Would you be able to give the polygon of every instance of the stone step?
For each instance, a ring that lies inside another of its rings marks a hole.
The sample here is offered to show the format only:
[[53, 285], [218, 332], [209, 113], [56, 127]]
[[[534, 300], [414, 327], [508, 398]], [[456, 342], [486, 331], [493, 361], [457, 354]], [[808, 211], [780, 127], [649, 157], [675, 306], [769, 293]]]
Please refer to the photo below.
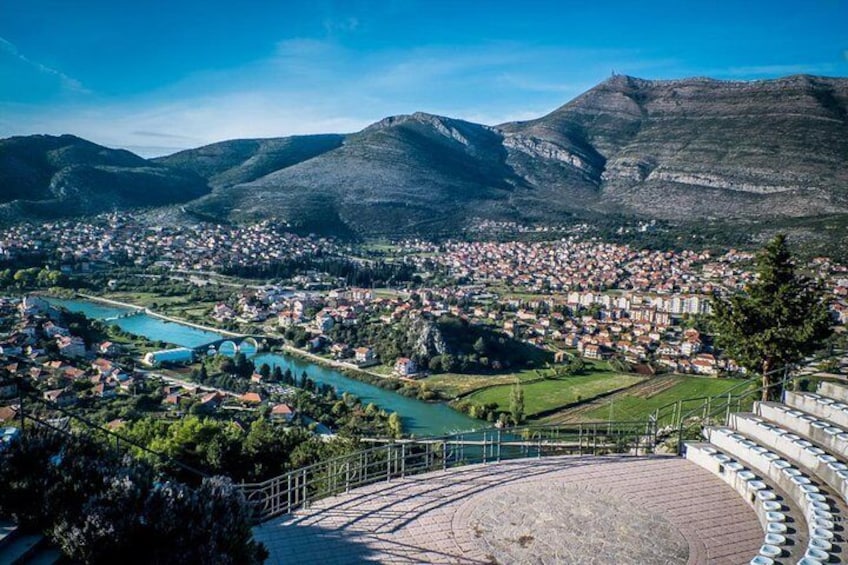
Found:
[[833, 399], [814, 393], [790, 391], [784, 392], [784, 403], [789, 407], [807, 414], [818, 419], [826, 420], [840, 427], [848, 428], [848, 403], [843, 403]]
[[848, 465], [838, 457], [827, 450], [826, 446], [813, 442], [809, 437], [801, 436], [773, 422], [752, 414], [739, 413], [730, 415], [729, 426], [762, 445], [772, 447], [782, 455], [832, 488], [844, 501], [848, 501]]
[[45, 541], [44, 536], [39, 534], [18, 534], [12, 542], [0, 548], [0, 565], [20, 565], [25, 563], [28, 558], [35, 554], [40, 545]]
[[826, 562], [835, 556], [844, 554], [844, 529], [840, 522], [845, 517], [844, 503], [839, 495], [834, 495], [824, 484], [817, 484], [811, 476], [779, 453], [730, 428], [722, 427], [706, 428], [711, 443], [755, 472], [759, 474], [785, 492], [791, 501], [797, 505], [807, 523], [809, 539], [802, 557]]
[[738, 461], [709, 443], [698, 443], [688, 442], [686, 446], [686, 458], [716, 475], [732, 487], [755, 511], [765, 532], [759, 555], [754, 556], [751, 562], [761, 565], [771, 565], [775, 563], [796, 563], [801, 559], [807, 547], [806, 522], [802, 517], [802, 513], [785, 494]]
[[[770, 421], [798, 435], [803, 436], [815, 442], [831, 454], [843, 458], [848, 458], [848, 429], [836, 425], [831, 421], [779, 403], [769, 402], [755, 403], [754, 411], [757, 415]], [[825, 403], [829, 400], [822, 398], [818, 402]]]
[[817, 390], [818, 394], [824, 397], [828, 397], [836, 401], [848, 404], [848, 385], [828, 381], [824, 381], [819, 383]]

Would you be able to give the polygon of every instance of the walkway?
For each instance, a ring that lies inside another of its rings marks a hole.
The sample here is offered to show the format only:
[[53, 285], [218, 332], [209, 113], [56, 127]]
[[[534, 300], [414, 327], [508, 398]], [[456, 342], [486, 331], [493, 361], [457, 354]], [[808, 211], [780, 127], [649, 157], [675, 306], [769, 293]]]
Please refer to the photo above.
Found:
[[764, 533], [752, 509], [723, 481], [685, 459], [665, 456], [640, 457], [565, 457], [522, 460], [461, 468], [372, 485], [316, 503], [312, 508], [272, 520], [254, 529], [257, 539], [264, 542], [271, 553], [268, 564], [440, 563], [615, 564], [746, 563], [758, 552]]

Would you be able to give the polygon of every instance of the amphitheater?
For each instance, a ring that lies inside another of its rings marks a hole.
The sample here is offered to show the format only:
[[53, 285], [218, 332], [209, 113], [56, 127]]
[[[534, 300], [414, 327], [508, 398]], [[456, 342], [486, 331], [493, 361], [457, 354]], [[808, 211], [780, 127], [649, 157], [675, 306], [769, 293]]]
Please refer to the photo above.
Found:
[[648, 422], [615, 422], [574, 424], [567, 427], [488, 430], [443, 438], [390, 443], [244, 488], [263, 518], [254, 533], [270, 549], [269, 563], [472, 563], [701, 564], [839, 563], [846, 559], [846, 534], [843, 521], [848, 512], [848, 386], [835, 375], [816, 375], [814, 392], [804, 392], [794, 384], [813, 375], [810, 369], [789, 379], [779, 401], [760, 401], [762, 390], [748, 387], [719, 397], [692, 399], [661, 410]]

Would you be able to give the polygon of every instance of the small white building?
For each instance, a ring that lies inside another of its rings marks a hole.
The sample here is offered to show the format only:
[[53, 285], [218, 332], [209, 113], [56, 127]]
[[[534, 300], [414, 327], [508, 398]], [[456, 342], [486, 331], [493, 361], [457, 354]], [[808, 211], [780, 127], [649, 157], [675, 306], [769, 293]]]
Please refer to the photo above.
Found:
[[56, 339], [59, 354], [65, 357], [72, 358], [77, 358], [84, 357], [86, 353], [85, 344], [81, 337], [75, 336], [58, 336]]
[[369, 347], [360, 347], [355, 349], [355, 359], [357, 363], [365, 363], [372, 362], [375, 358], [373, 350]]
[[194, 358], [194, 350], [182, 347], [146, 353], [142, 361], [146, 364], [154, 367], [159, 366], [163, 363], [185, 364], [193, 362]]
[[408, 376], [413, 375], [417, 373], [418, 369], [415, 362], [411, 359], [405, 357], [401, 357], [396, 360], [394, 367], [394, 370], [398, 375], [403, 376]]

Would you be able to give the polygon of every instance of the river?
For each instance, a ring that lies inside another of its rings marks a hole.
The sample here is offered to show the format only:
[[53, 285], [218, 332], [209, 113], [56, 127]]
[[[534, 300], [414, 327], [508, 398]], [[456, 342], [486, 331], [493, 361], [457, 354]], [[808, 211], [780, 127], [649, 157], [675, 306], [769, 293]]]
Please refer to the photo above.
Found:
[[[350, 378], [337, 371], [288, 355], [268, 353], [261, 353], [252, 359], [257, 367], [264, 363], [274, 366], [280, 366], [284, 372], [288, 367], [297, 377], [305, 370], [315, 382], [335, 387], [339, 394], [348, 392], [358, 397], [365, 404], [372, 402], [381, 408], [400, 413], [405, 432], [421, 436], [441, 435], [478, 428], [483, 424], [441, 403], [429, 403], [406, 397], [391, 391]], [[50, 302], [76, 312], [80, 312], [91, 318], [110, 322], [116, 324], [125, 331], [157, 341], [192, 348], [223, 338], [221, 334], [167, 321], [142, 313], [128, 317], [116, 318], [127, 313], [128, 309], [89, 300], [49, 298]]]

